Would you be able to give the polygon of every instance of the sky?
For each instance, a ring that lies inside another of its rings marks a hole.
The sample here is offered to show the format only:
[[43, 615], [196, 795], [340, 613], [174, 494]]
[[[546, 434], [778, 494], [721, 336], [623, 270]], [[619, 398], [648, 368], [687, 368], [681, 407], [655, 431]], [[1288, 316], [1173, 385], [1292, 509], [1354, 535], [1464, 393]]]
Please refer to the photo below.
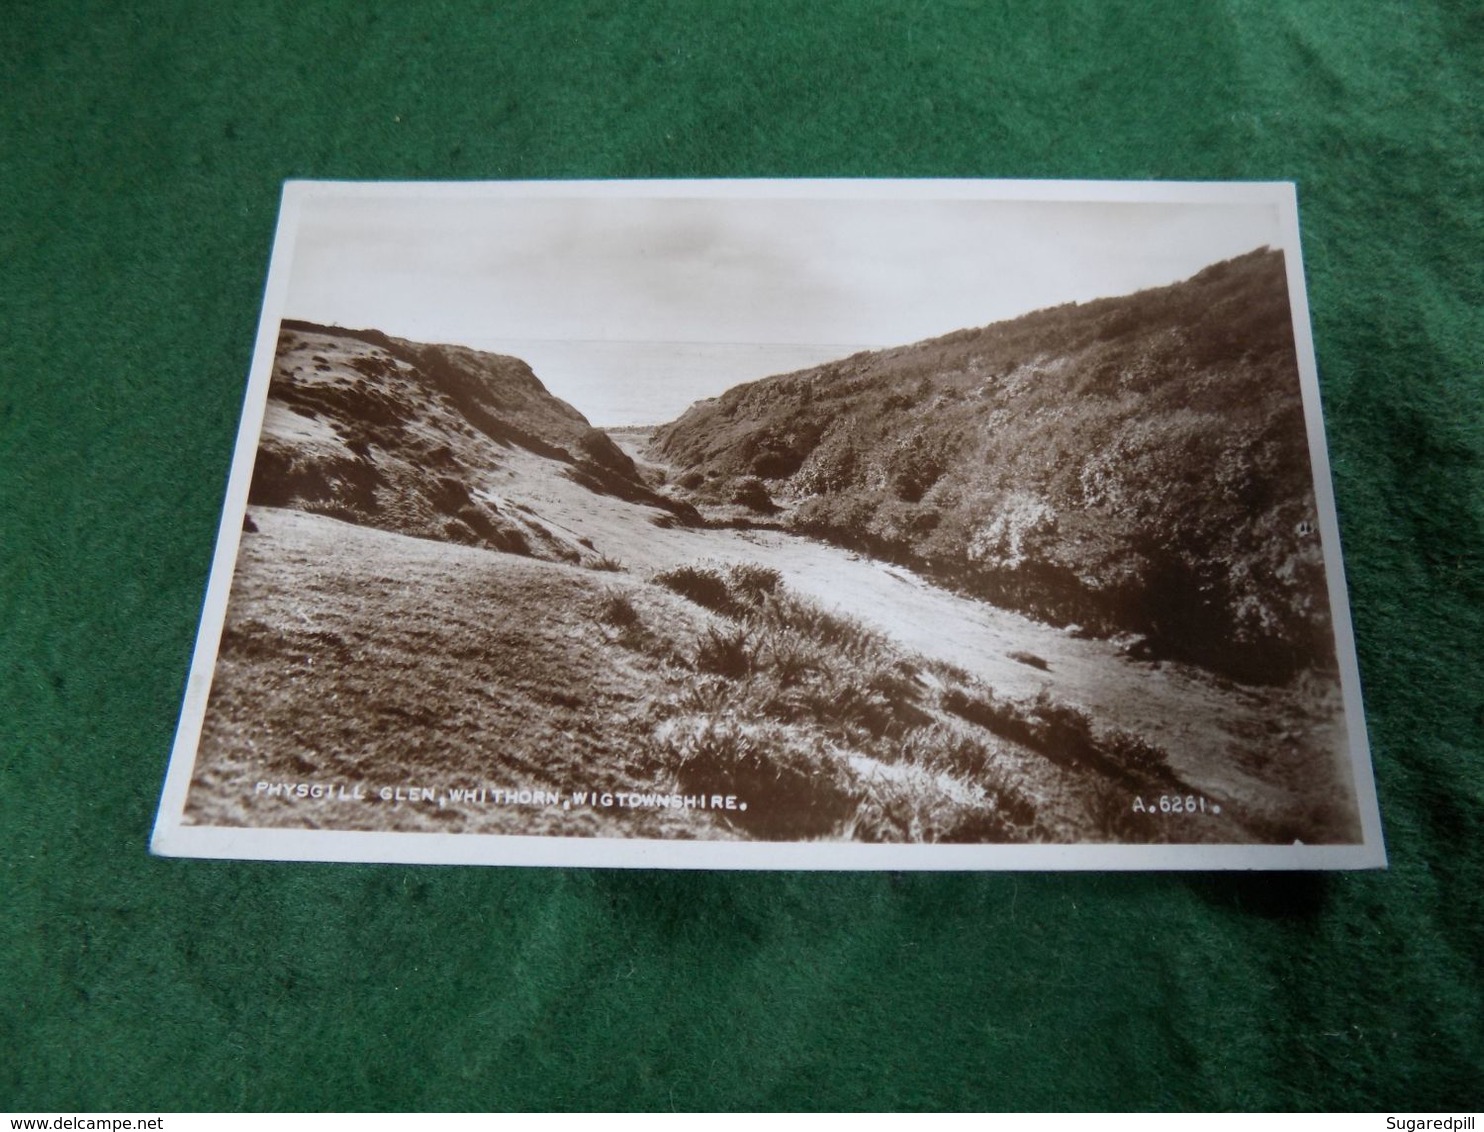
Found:
[[867, 348], [899, 345], [1059, 304], [1122, 294], [1187, 278], [1207, 265], [1282, 240], [1275, 204], [1106, 203], [964, 199], [690, 198], [400, 195], [310, 195], [301, 203], [283, 315], [322, 323], [378, 330], [417, 341], [455, 343], [521, 356], [554, 394], [576, 406], [597, 426], [660, 423], [742, 381], [813, 365]]

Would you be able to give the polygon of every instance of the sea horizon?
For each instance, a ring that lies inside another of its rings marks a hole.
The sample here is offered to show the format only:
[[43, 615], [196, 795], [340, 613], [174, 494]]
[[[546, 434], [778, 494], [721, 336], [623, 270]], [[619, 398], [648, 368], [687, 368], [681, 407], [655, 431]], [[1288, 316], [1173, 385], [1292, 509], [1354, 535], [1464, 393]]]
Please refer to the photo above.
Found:
[[696, 402], [715, 397], [740, 384], [816, 366], [863, 351], [886, 348], [876, 344], [728, 343], [558, 340], [469, 337], [462, 343], [476, 349], [517, 357], [529, 364], [548, 392], [576, 408], [597, 428], [661, 425], [679, 417]]

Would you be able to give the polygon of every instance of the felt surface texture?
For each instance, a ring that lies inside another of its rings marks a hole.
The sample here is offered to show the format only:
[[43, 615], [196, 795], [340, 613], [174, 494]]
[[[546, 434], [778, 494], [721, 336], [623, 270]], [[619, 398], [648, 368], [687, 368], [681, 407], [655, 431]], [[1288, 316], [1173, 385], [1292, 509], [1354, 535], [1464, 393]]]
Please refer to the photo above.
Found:
[[[1480, 362], [1482, 8], [1473, 3], [751, 3], [57, 3], [7, 3], [0, 45], [0, 816], [0, 1110], [531, 1108], [1478, 1108], [1484, 1101], [1484, 378]], [[1343, 875], [794, 875], [389, 867], [154, 860], [146, 847], [186, 677], [235, 435], [283, 178], [496, 179], [765, 176], [1286, 179], [1298, 182], [1309, 294], [1363, 685], [1391, 870]]]

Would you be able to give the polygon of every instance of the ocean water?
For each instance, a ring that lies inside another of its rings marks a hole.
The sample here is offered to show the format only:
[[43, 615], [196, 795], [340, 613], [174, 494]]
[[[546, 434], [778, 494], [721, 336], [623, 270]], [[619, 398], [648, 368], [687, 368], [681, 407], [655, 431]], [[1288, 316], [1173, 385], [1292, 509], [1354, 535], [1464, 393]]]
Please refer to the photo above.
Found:
[[814, 366], [878, 346], [852, 344], [698, 343], [493, 339], [467, 340], [469, 347], [523, 358], [552, 394], [574, 406], [598, 427], [661, 424], [675, 419], [697, 400], [713, 397], [738, 384]]

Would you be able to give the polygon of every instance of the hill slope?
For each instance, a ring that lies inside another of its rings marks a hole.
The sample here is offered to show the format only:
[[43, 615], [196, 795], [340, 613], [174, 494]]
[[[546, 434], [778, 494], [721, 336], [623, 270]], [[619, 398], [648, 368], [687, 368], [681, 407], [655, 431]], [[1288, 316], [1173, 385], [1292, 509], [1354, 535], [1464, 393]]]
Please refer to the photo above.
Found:
[[[195, 824], [583, 836], [990, 843], [1339, 841], [1351, 836], [1341, 810], [1307, 778], [1270, 764], [1261, 783], [1234, 766], [1190, 778], [1189, 759], [1042, 691], [1013, 697], [954, 666], [914, 654], [866, 625], [792, 591], [776, 570], [753, 563], [694, 563], [642, 577], [415, 539], [290, 509], [262, 508], [257, 532], [244, 540], [186, 815]], [[1132, 802], [1162, 796], [1202, 796], [1215, 804], [1202, 812], [1164, 813]], [[674, 795], [735, 795], [737, 810], [670, 809]], [[267, 787], [302, 782], [345, 786], [321, 797]], [[1250, 743], [1243, 752], [1274, 763], [1270, 743]], [[549, 800], [510, 804], [524, 790]], [[628, 800], [596, 807], [599, 793]], [[1200, 727], [1201, 743], [1221, 729]]]
[[1014, 320], [743, 385], [697, 405], [655, 433], [650, 452], [674, 465], [675, 479], [702, 502], [743, 504], [779, 511], [786, 526], [912, 566], [956, 589], [1062, 624], [1075, 623], [1100, 634], [1139, 633], [1150, 653], [1195, 661], [1250, 682], [1281, 682], [1304, 668], [1333, 665], [1333, 646], [1282, 254], [1265, 249], [1207, 268], [1186, 282], [1123, 297], [1035, 312]]
[[589, 552], [530, 514], [481, 490], [481, 482], [523, 450], [557, 463], [567, 477], [595, 492], [666, 508], [684, 522], [694, 518], [686, 507], [655, 495], [641, 480], [631, 460], [576, 410], [549, 394], [523, 360], [459, 347], [415, 344], [369, 330], [345, 330], [285, 319], [282, 325], [250, 495], [252, 504], [291, 507], [399, 533], [507, 551], [550, 560], [579, 561]]

